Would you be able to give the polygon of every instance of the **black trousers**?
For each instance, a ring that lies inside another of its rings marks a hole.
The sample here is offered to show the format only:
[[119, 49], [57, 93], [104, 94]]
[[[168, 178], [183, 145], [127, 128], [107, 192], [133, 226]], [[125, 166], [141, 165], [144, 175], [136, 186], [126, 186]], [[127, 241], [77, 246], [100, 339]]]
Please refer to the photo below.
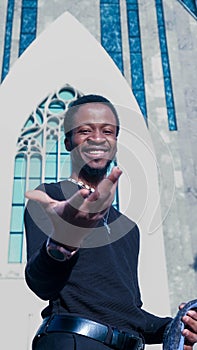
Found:
[[34, 340], [32, 349], [35, 350], [111, 350], [111, 348], [99, 342], [80, 335], [71, 334], [67, 333], [57, 333], [53, 332], [55, 333], [49, 333], [46, 335], [41, 336], [36, 342]]

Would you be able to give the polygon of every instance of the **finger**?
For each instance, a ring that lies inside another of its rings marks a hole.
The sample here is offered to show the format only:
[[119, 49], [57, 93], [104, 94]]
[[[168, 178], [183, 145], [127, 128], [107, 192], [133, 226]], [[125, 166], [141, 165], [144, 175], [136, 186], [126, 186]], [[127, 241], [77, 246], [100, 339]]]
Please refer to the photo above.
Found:
[[116, 185], [120, 176], [122, 173], [122, 172], [118, 167], [114, 167], [109, 175], [103, 180], [101, 182], [98, 186], [97, 188], [98, 188], [99, 193], [105, 194], [106, 192], [110, 192], [111, 188], [112, 190], [113, 185]]
[[[104, 198], [108, 197], [110, 193], [113, 188], [115, 189], [117, 185], [118, 180], [122, 172], [118, 167], [114, 167], [111, 172], [106, 178], [101, 181], [95, 190], [95, 192], [90, 196], [89, 201], [97, 200], [99, 198]], [[115, 190], [114, 191], [115, 193]]]
[[82, 189], [78, 191], [68, 200], [67, 204], [71, 207], [76, 211], [78, 211], [81, 206], [84, 202], [84, 200], [88, 197], [89, 193], [89, 190], [83, 189]]
[[191, 345], [197, 342], [197, 334], [187, 329], [184, 329], [182, 332], [182, 333], [185, 338], [186, 346], [187, 344]]
[[197, 311], [192, 309], [188, 311], [187, 314], [189, 316], [195, 320], [197, 321]]
[[118, 181], [119, 178], [122, 173], [122, 172], [118, 167], [114, 167], [111, 172], [106, 178], [102, 180], [93, 193], [87, 198], [86, 203], [87, 205], [86, 210], [87, 212], [96, 213], [104, 211], [108, 209], [111, 205], [113, 201]]
[[187, 304], [185, 303], [181, 303], [179, 306], [180, 311], [182, 308], [183, 310], [183, 307]]
[[182, 320], [183, 322], [186, 327], [187, 328], [188, 328], [194, 332], [197, 333], [197, 323], [196, 319], [194, 319], [188, 315], [184, 316], [183, 315]]
[[193, 346], [191, 345], [184, 345], [184, 350], [192, 350], [193, 348]]
[[49, 205], [49, 204], [56, 203], [56, 200], [52, 199], [49, 195], [42, 191], [38, 190], [34, 190], [32, 191], [28, 191], [25, 193], [25, 197], [32, 200], [36, 201], [43, 205], [45, 207]]
[[115, 166], [117, 167], [113, 167], [111, 172], [107, 177], [108, 179], [114, 183], [117, 182], [122, 173], [122, 171], [119, 167]]

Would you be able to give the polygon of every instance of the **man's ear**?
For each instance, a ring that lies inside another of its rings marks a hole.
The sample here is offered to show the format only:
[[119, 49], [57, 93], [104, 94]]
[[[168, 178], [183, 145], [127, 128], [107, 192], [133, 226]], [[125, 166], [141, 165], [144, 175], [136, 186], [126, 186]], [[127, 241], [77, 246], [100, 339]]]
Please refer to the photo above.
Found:
[[71, 138], [69, 137], [65, 137], [64, 142], [66, 150], [70, 152], [72, 148], [71, 145]]

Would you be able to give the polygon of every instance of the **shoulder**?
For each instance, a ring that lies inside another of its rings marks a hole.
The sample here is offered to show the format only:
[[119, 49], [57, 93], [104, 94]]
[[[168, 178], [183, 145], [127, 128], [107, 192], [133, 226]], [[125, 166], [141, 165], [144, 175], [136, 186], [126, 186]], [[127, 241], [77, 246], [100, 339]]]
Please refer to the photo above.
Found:
[[64, 200], [72, 196], [77, 190], [77, 186], [66, 180], [63, 181], [51, 183], [43, 183], [39, 185], [36, 189], [45, 192], [52, 198], [58, 200]]

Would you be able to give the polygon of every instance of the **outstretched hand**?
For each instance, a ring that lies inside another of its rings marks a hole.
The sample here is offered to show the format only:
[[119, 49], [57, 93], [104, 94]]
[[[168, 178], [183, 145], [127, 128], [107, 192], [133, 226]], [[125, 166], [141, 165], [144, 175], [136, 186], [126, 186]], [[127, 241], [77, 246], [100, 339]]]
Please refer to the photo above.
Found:
[[[186, 315], [182, 317], [182, 320], [185, 326], [184, 330], [182, 332], [185, 338], [185, 341], [184, 350], [190, 350], [192, 349], [194, 344], [197, 343], [197, 310], [192, 310], [192, 309], [188, 311]], [[183, 302], [179, 307], [179, 309], [181, 309], [183, 308], [185, 304]]]
[[93, 193], [89, 194], [89, 190], [82, 189], [75, 193], [72, 197], [67, 200], [63, 201], [54, 200], [44, 192], [39, 190], [35, 190], [26, 192], [26, 197], [41, 204], [51, 220], [54, 228], [53, 238], [60, 243], [74, 247], [79, 247], [84, 239], [90, 232], [92, 228], [96, 226], [100, 218], [101, 220], [111, 205], [113, 201], [119, 178], [122, 172], [118, 167], [114, 167], [109, 175], [101, 181]]

